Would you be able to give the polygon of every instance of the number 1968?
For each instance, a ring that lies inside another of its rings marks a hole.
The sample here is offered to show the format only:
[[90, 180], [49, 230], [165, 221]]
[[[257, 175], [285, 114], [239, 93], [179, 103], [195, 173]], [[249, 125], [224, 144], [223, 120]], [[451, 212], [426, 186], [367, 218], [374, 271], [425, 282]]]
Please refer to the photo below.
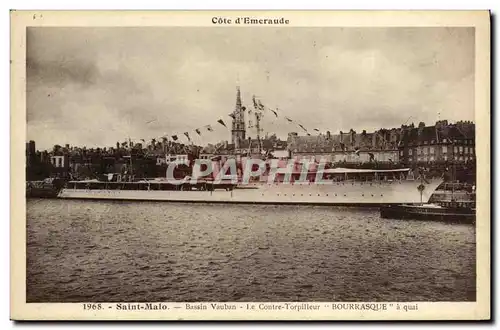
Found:
[[102, 306], [99, 302], [98, 304], [92, 303], [86, 303], [83, 305], [83, 309], [86, 310], [101, 310], [102, 308]]

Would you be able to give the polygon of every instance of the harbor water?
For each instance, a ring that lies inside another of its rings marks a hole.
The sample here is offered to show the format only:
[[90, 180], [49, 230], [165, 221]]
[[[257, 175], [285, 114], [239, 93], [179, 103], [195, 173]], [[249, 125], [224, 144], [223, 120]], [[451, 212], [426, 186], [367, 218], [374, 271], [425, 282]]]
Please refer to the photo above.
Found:
[[475, 226], [437, 222], [381, 219], [378, 209], [317, 206], [242, 205], [97, 201], [43, 199], [28, 199], [27, 207], [27, 302], [122, 302], [263, 301], [474, 301], [476, 297], [476, 251]]

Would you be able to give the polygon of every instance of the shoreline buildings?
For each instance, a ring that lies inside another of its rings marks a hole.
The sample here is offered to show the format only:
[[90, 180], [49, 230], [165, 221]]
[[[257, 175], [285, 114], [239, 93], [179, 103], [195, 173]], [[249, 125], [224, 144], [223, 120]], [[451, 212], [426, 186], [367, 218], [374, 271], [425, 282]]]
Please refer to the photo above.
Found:
[[[191, 161], [196, 158], [209, 159], [217, 158], [222, 160], [229, 158], [241, 159], [245, 157], [260, 158], [274, 158], [316, 161], [322, 161], [342, 165], [351, 164], [383, 167], [397, 165], [413, 168], [421, 166], [445, 169], [449, 164], [458, 164], [475, 173], [475, 123], [468, 121], [459, 121], [451, 124], [446, 120], [437, 121], [434, 125], [428, 126], [424, 123], [404, 125], [398, 128], [380, 129], [373, 132], [351, 130], [334, 134], [329, 131], [314, 134], [300, 135], [296, 132], [290, 132], [286, 140], [282, 140], [274, 134], [262, 136], [260, 124], [262, 105], [253, 100], [255, 109], [247, 109], [243, 106], [239, 86], [236, 91], [235, 107], [231, 115], [231, 144], [227, 141], [217, 144], [203, 147], [184, 144], [164, 139], [138, 143], [126, 141], [109, 148], [92, 148], [55, 145], [51, 151], [36, 151], [35, 141], [26, 142], [26, 167], [28, 180], [57, 175], [61, 177], [90, 177], [105, 173], [116, 172], [147, 177], [164, 176], [166, 166], [171, 162]], [[255, 130], [255, 139], [249, 136], [247, 129]], [[248, 114], [248, 127], [245, 119]]]

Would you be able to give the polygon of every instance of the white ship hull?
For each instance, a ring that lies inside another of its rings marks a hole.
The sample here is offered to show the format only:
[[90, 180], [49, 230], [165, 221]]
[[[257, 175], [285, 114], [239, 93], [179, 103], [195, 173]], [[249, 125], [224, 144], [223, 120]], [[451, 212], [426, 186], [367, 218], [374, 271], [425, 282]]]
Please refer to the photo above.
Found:
[[189, 202], [224, 203], [290, 204], [350, 205], [372, 205], [428, 202], [432, 194], [443, 181], [439, 179], [430, 179], [422, 185], [426, 188], [421, 191], [417, 188], [422, 184], [420, 180], [410, 180], [375, 182], [351, 182], [324, 184], [266, 184], [246, 185], [230, 191], [221, 190], [209, 191], [180, 191], [158, 190], [110, 190], [100, 189], [92, 190], [63, 188], [58, 195], [59, 198], [72, 199], [117, 200], [144, 201]]

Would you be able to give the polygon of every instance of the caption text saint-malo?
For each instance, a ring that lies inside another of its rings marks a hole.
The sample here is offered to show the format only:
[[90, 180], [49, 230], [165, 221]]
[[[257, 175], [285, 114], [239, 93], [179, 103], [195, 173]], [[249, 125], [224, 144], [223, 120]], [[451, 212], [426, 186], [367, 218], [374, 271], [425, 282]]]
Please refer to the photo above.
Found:
[[244, 17], [231, 18], [223, 17], [212, 17], [212, 24], [227, 25], [235, 24], [250, 25], [287, 25], [290, 23], [289, 20], [282, 17], [280, 18], [266, 18]]

